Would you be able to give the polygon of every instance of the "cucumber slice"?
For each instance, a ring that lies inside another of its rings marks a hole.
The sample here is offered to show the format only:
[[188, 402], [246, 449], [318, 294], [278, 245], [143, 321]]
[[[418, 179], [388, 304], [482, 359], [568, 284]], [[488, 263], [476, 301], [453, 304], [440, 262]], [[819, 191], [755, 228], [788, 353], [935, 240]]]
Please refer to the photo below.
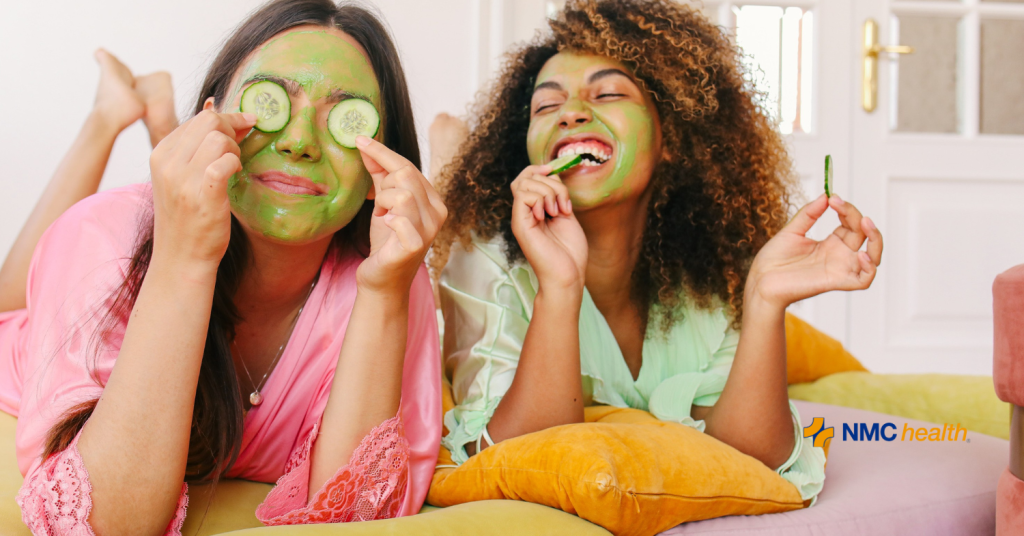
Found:
[[552, 166], [552, 170], [548, 175], [558, 174], [579, 164], [582, 162], [582, 155], [575, 154], [573, 155], [566, 155], [549, 162], [548, 165]]
[[828, 198], [830, 198], [832, 194], [833, 188], [833, 181], [832, 162], [831, 155], [826, 155], [825, 160], [825, 178], [824, 182], [825, 192]]
[[243, 93], [241, 100], [240, 111], [244, 113], [254, 113], [257, 117], [255, 128], [263, 132], [272, 133], [281, 131], [288, 123], [291, 115], [291, 105], [289, 97], [285, 89], [275, 82], [264, 80], [250, 85]]
[[331, 109], [327, 121], [328, 130], [337, 143], [348, 148], [356, 148], [355, 137], [362, 135], [372, 139], [378, 132], [380, 124], [380, 119], [376, 109], [371, 103], [359, 98], [350, 98], [340, 102]]

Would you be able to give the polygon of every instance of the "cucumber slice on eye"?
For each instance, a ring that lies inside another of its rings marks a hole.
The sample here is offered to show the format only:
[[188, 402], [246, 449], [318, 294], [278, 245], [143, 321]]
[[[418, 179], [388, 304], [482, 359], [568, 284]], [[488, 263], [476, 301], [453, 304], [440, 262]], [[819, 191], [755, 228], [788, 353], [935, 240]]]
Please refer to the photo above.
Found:
[[579, 164], [582, 162], [582, 155], [576, 154], [571, 155], [566, 155], [556, 159], [548, 163], [552, 168], [552, 171], [548, 175], [558, 174]]
[[830, 198], [832, 194], [833, 188], [833, 181], [832, 160], [831, 155], [826, 155], [825, 160], [825, 178], [824, 182], [825, 192], [828, 198]]
[[286, 90], [277, 83], [264, 80], [251, 85], [243, 92], [240, 105], [240, 111], [244, 113], [251, 113], [257, 116], [255, 128], [263, 132], [272, 133], [281, 131], [288, 123], [291, 115], [291, 103]]
[[337, 143], [348, 148], [356, 148], [356, 137], [362, 135], [372, 139], [378, 132], [380, 124], [380, 118], [374, 106], [365, 100], [357, 98], [350, 98], [337, 103], [329, 113], [327, 121], [328, 130]]

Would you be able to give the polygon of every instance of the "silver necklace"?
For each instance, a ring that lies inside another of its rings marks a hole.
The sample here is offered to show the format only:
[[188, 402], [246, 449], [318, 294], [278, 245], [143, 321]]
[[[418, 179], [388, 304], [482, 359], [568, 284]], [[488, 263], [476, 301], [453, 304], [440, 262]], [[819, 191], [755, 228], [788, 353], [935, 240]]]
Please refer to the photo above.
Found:
[[264, 399], [263, 395], [260, 392], [269, 375], [274, 368], [281, 356], [285, 347], [289, 341], [298, 319], [302, 312], [319, 278], [319, 273], [312, 283], [302, 305], [297, 312], [294, 317], [284, 340], [280, 346], [274, 358], [258, 385], [254, 382], [243, 357], [234, 340], [232, 340], [232, 345], [237, 353], [240, 361], [247, 376], [250, 380], [250, 384], [254, 386], [254, 390], [249, 396], [250, 405], [254, 407], [261, 405]]

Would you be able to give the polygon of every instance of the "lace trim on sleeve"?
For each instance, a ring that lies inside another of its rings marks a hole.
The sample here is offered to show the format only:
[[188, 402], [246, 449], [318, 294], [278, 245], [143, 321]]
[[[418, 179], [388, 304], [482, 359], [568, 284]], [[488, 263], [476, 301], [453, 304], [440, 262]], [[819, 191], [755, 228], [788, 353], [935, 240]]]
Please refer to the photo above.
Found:
[[400, 419], [397, 415], [374, 428], [360, 443], [353, 453], [348, 464], [340, 468], [330, 480], [307, 502], [310, 468], [310, 453], [319, 429], [317, 424], [302, 446], [293, 453], [286, 466], [286, 471], [262, 504], [256, 509], [256, 517], [266, 525], [279, 525], [362, 521], [397, 517], [407, 485], [409, 457], [409, 448]]
[[[88, 473], [77, 447], [78, 435], [63, 452], [52, 455], [27, 476], [15, 500], [22, 511], [22, 520], [34, 534], [57, 536], [96, 536], [88, 521], [92, 507], [91, 494], [92, 490]], [[183, 483], [175, 513], [165, 532], [165, 536], [181, 536], [181, 528], [185, 519], [188, 501], [187, 484]]]

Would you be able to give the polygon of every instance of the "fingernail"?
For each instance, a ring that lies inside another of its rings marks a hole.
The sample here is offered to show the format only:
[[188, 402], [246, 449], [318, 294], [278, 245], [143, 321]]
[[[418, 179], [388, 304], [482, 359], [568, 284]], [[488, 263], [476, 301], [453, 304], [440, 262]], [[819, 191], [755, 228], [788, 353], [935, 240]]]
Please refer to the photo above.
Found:
[[871, 261], [870, 257], [866, 252], [862, 251], [860, 252], [859, 253], [859, 257], [863, 260], [870, 263]]
[[256, 123], [258, 119], [256, 115], [252, 113], [243, 113], [242, 116], [245, 121], [249, 123]]
[[863, 220], [864, 225], [867, 229], [872, 231], [877, 230], [877, 228], [873, 221], [870, 218], [866, 217]]
[[365, 136], [359, 135], [356, 139], [356, 143], [357, 147], [363, 148], [367, 146], [371, 143], [371, 139]]
[[845, 202], [839, 195], [834, 193], [830, 198], [835, 199], [838, 205], [842, 205], [846, 203]]
[[571, 199], [567, 201], [567, 202], [569, 213], [572, 213], [573, 209], [573, 205], [572, 204]]

